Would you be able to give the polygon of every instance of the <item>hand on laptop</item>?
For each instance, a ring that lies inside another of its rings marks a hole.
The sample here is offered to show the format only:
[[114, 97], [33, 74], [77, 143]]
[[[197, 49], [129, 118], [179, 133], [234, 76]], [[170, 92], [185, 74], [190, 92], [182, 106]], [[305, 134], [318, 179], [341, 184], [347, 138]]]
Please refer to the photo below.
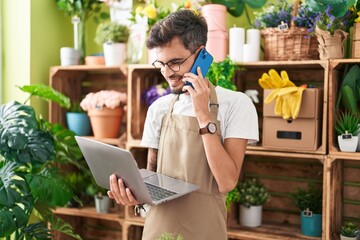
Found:
[[117, 204], [120, 204], [125, 206], [127, 205], [129, 206], [141, 204], [134, 197], [131, 192], [129, 188], [125, 188], [123, 181], [121, 178], [116, 178], [118, 177], [114, 174], [113, 173], [110, 177], [110, 191], [108, 191], [108, 196], [116, 201]]

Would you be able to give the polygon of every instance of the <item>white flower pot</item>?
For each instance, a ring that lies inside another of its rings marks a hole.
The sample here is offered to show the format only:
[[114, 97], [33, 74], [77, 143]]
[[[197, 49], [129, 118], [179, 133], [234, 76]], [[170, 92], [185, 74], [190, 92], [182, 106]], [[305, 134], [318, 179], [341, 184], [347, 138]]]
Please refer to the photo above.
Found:
[[350, 138], [343, 138], [342, 135], [338, 135], [338, 141], [339, 147], [342, 152], [355, 152], [357, 148], [358, 144], [358, 136], [353, 136]]
[[[358, 143], [356, 151], [359, 152], [360, 152], [360, 141], [358, 141]], [[358, 136], [359, 139], [360, 136], [360, 131], [357, 136]], [[360, 27], [360, 22], [359, 25]], [[360, 124], [359, 123], [359, 125], [360, 125]]]
[[60, 54], [61, 66], [68, 66], [75, 65], [79, 65], [80, 61], [81, 53], [81, 51], [73, 48], [67, 47], [62, 47], [60, 50]]
[[105, 65], [108, 66], [118, 66], [124, 63], [126, 58], [126, 44], [124, 43], [104, 43], [103, 46], [105, 61]]
[[110, 210], [112, 203], [112, 199], [111, 199], [107, 196], [101, 195], [103, 196], [94, 195], [96, 211], [99, 213], [108, 213]]
[[357, 240], [357, 237], [348, 237], [341, 235], [340, 236], [340, 240]]
[[262, 223], [262, 206], [251, 206], [248, 208], [242, 205], [240, 205], [240, 223], [242, 226], [251, 227], [257, 227], [261, 225]]

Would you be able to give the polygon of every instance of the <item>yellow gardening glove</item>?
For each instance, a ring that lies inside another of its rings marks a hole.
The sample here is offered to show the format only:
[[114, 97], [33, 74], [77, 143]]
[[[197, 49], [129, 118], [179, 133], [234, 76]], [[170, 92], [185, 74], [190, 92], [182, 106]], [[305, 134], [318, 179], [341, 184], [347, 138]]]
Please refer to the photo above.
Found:
[[265, 89], [273, 89], [270, 93], [264, 100], [264, 104], [270, 104], [275, 98], [275, 105], [274, 112], [276, 116], [281, 116], [285, 119], [290, 119], [288, 118], [296, 119], [299, 113], [301, 105], [302, 97], [302, 93], [306, 87], [305, 86], [297, 87], [294, 83], [290, 81], [286, 71], [281, 71], [281, 77], [274, 69], [270, 69], [269, 74], [265, 73], [262, 76], [259, 80], [260, 86]]

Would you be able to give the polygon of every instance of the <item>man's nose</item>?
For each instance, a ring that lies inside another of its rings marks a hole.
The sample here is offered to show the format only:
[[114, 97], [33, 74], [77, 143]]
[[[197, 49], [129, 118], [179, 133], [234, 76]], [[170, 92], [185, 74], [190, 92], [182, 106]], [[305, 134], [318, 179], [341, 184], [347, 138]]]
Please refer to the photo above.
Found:
[[163, 71], [161, 71], [164, 77], [168, 77], [172, 75], [174, 72], [171, 68], [168, 67], [168, 65], [165, 65], [162, 70]]

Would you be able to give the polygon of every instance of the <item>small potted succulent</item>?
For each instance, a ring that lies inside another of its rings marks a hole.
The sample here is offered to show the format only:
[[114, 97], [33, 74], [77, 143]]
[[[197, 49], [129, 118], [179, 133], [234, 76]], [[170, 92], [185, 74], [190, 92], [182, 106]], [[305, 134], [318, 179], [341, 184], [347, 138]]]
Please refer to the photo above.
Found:
[[240, 203], [240, 224], [244, 226], [251, 227], [256, 227], [261, 225], [262, 221], [262, 207], [266, 202], [269, 196], [269, 194], [265, 186], [260, 183], [257, 179], [253, 178], [254, 179], [247, 179], [243, 182], [239, 182], [236, 188], [228, 194], [227, 199], [227, 207], [231, 201]]
[[86, 97], [81, 101], [80, 105], [83, 110], [88, 112], [92, 128], [95, 138], [115, 138], [119, 136], [121, 125], [122, 119], [124, 115], [124, 107], [127, 102], [127, 95], [126, 93], [113, 90], [104, 90], [94, 93], [92, 92], [86, 95]]
[[359, 124], [360, 122], [359, 113], [355, 113], [348, 110], [343, 111], [339, 110], [338, 109], [337, 114], [335, 119], [335, 123], [334, 127], [338, 135], [338, 142], [340, 150], [344, 152], [355, 152], [357, 148], [358, 144], [358, 138], [357, 134], [359, 133]]
[[103, 46], [105, 61], [105, 66], [117, 66], [123, 64], [126, 58], [126, 52], [127, 44], [130, 32], [128, 26], [124, 25], [113, 22], [106, 22], [99, 25], [96, 32], [95, 42], [98, 44]]
[[356, 240], [358, 235], [359, 235], [359, 231], [357, 226], [355, 223], [351, 222], [345, 222], [342, 226], [340, 232], [340, 240]]
[[301, 219], [301, 231], [304, 235], [317, 237], [321, 237], [322, 233], [322, 189], [314, 184], [310, 184], [307, 189], [298, 188], [292, 195], [295, 205], [300, 209]]

